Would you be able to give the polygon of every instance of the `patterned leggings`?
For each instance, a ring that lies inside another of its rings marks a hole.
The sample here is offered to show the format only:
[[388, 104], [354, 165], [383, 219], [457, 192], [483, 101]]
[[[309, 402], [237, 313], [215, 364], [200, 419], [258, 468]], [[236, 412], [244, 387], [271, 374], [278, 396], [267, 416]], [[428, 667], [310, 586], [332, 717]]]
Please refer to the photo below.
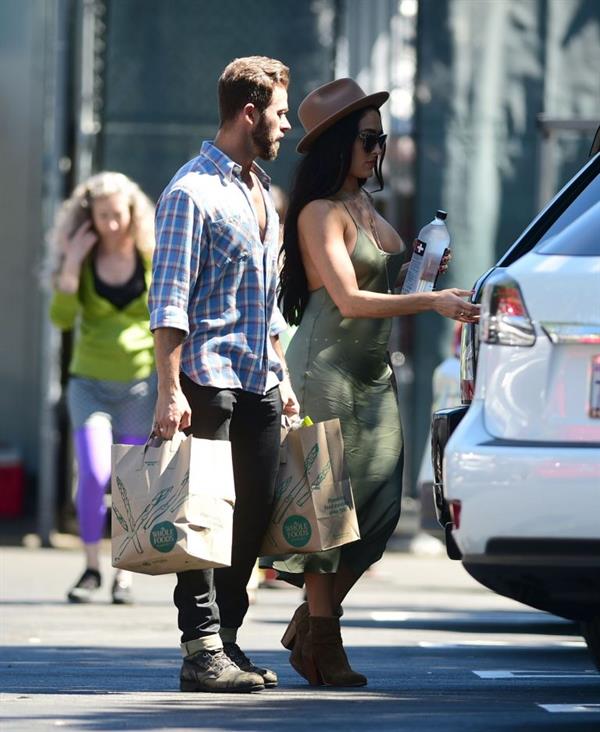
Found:
[[[109, 423], [95, 422], [97, 423], [82, 427], [75, 431], [74, 441], [78, 470], [76, 505], [79, 524], [80, 535], [84, 543], [96, 543], [102, 538], [107, 511], [104, 496], [111, 477], [111, 445], [113, 441], [112, 431]], [[115, 443], [124, 444], [145, 444], [146, 435], [123, 435], [115, 438]]]
[[111, 446], [113, 442], [123, 444], [144, 444], [151, 429], [155, 401], [156, 381], [154, 375], [148, 379], [125, 383], [96, 380], [72, 376], [68, 388], [68, 403], [74, 438], [74, 444], [78, 470], [76, 505], [81, 537], [84, 543], [95, 543], [102, 539], [107, 512], [104, 497], [111, 475]]

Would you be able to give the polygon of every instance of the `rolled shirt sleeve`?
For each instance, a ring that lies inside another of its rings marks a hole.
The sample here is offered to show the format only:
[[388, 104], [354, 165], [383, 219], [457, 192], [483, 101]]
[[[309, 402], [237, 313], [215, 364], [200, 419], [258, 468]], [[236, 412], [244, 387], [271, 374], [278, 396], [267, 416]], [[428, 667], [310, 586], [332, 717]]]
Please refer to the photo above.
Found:
[[186, 191], [176, 188], [163, 195], [158, 203], [155, 222], [156, 244], [153, 259], [152, 280], [149, 293], [150, 329], [165, 328], [174, 328], [189, 334], [188, 308], [190, 292], [197, 277], [200, 265], [200, 245], [203, 221], [197, 206]]
[[275, 337], [287, 330], [288, 325], [283, 316], [280, 310], [276, 304], [274, 304], [270, 322], [269, 327], [269, 334], [271, 337]]

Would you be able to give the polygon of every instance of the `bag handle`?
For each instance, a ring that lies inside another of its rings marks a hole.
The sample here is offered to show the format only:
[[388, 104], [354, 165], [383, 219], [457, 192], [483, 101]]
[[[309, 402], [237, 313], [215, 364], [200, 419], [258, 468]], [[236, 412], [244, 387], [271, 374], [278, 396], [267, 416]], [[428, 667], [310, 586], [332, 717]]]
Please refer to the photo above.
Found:
[[175, 454], [178, 450], [182, 443], [187, 437], [187, 435], [179, 429], [170, 440], [165, 439], [158, 435], [152, 429], [145, 443], [141, 452], [141, 460], [139, 470], [143, 469], [148, 448], [160, 448], [164, 443], [169, 443], [170, 451], [171, 454]]
[[288, 432], [291, 430], [295, 430], [304, 427], [312, 426], [314, 423], [308, 415], [303, 418], [302, 419], [299, 415], [295, 415], [291, 417], [286, 415], [282, 415], [281, 420], [282, 428]]
[[151, 447], [155, 448], [160, 447], [165, 443], [170, 443], [170, 452], [174, 453], [178, 450], [180, 445], [187, 436], [183, 431], [178, 430], [170, 441], [155, 433], [152, 429], [144, 445], [143, 453], [146, 453], [148, 448]]

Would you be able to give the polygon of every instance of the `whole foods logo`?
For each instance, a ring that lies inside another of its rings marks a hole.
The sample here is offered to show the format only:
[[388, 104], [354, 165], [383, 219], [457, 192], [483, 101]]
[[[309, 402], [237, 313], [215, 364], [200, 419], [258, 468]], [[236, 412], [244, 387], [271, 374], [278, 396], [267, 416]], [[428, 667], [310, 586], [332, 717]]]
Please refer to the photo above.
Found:
[[282, 529], [283, 535], [288, 544], [294, 547], [303, 547], [309, 542], [312, 534], [311, 524], [307, 519], [302, 516], [296, 515], [292, 515], [287, 518], [284, 523]]
[[173, 523], [166, 521], [154, 525], [150, 531], [150, 543], [156, 550], [162, 553], [168, 553], [173, 549], [177, 542], [177, 530]]

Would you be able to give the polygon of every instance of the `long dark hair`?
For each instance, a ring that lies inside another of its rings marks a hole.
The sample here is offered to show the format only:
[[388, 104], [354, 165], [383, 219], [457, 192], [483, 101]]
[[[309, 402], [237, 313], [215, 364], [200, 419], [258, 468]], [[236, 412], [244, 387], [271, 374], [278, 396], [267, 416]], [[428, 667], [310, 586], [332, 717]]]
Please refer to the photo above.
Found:
[[[309, 203], [314, 200], [332, 197], [340, 190], [348, 174], [351, 163], [353, 146], [359, 131], [359, 121], [368, 109], [360, 109], [341, 119], [316, 139], [309, 151], [300, 161], [296, 169], [285, 222], [283, 243], [281, 249], [283, 263], [280, 276], [279, 303], [283, 314], [288, 323], [295, 325], [299, 324], [308, 301], [309, 295], [306, 276], [300, 253], [297, 222], [302, 209]], [[383, 150], [375, 170], [375, 176], [379, 186], [378, 190], [382, 190], [384, 185], [381, 169], [385, 150]], [[359, 179], [359, 186], [363, 186], [367, 179]]]

